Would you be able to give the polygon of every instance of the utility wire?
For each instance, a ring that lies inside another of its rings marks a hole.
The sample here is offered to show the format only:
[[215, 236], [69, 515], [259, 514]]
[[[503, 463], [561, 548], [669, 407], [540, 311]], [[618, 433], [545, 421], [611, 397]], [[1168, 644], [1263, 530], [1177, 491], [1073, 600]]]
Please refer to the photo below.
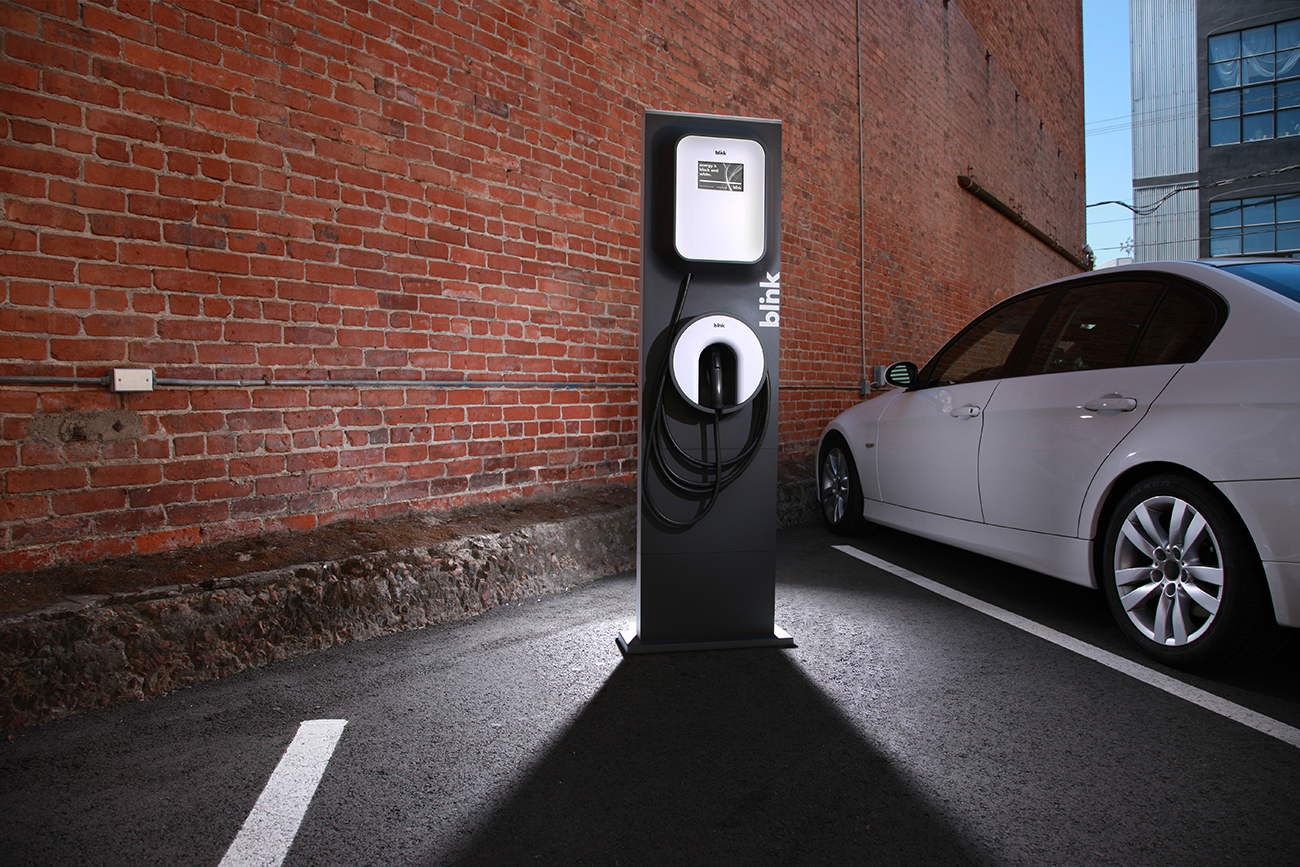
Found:
[[1111, 204], [1119, 205], [1128, 209], [1138, 216], [1149, 216], [1155, 213], [1163, 203], [1176, 194], [1200, 188], [1196, 186], [1187, 186], [1175, 188], [1152, 204], [1140, 207], [1136, 207], [1120, 200], [1108, 200], [1086, 205], [1086, 209]]
[[[1208, 115], [1210, 111], [1209, 99], [1198, 99], [1194, 105], [1154, 108], [1146, 110], [1136, 111], [1127, 116], [1119, 116], [1085, 122], [1085, 137], [1091, 137], [1119, 132], [1133, 127], [1181, 121]], [[1274, 106], [1274, 100], [1271, 94], [1268, 100], [1260, 98], [1251, 103], [1258, 109]], [[1253, 86], [1262, 86], [1270, 84], [1287, 83], [1287, 78], [1279, 81], [1260, 82]], [[1246, 88], [1235, 88], [1221, 92], [1230, 92]]]
[[1173, 196], [1179, 193], [1204, 189], [1221, 187], [1242, 181], [1278, 175], [1291, 171], [1300, 170], [1300, 164], [1275, 169], [1262, 171], [1250, 175], [1193, 185], [1188, 185], [1175, 188], [1151, 204], [1138, 207], [1119, 200], [1108, 200], [1086, 205], [1085, 209], [1112, 204], [1119, 205], [1128, 209], [1138, 216], [1149, 216], [1155, 213], [1162, 204]]

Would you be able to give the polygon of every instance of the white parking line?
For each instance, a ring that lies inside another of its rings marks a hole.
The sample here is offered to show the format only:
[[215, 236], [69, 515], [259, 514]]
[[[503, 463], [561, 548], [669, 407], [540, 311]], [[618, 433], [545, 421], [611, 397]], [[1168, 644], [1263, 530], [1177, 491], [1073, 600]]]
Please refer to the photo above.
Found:
[[347, 721], [343, 720], [309, 720], [301, 723], [297, 733], [266, 785], [245, 822], [218, 867], [278, 867], [283, 863]]
[[1055, 644], [1168, 693], [1296, 747], [1300, 747], [1300, 730], [1205, 691], [1054, 630], [1021, 616], [997, 607], [938, 583], [850, 546], [840, 544], [836, 549], [876, 568]]

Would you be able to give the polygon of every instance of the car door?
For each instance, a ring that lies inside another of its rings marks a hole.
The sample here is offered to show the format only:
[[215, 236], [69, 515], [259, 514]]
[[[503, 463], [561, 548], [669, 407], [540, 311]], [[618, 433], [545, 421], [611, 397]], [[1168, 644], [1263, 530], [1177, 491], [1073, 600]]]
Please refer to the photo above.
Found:
[[1211, 298], [1185, 287], [1169, 286], [1154, 280], [1109, 280], [1071, 288], [1054, 310], [1028, 353], [1024, 376], [1003, 381], [985, 409], [979, 461], [980, 495], [986, 523], [1065, 536], [1077, 536], [1082, 500], [1099, 466], [1139, 421], [1182, 364], [1198, 355], [1219, 314]]
[[978, 480], [978, 458], [984, 411], [1017, 344], [1048, 293], [1042, 292], [1020, 297], [987, 312], [953, 339], [920, 373], [918, 384], [894, 398], [883, 412], [877, 427], [876, 460], [882, 502], [946, 516], [976, 521], [982, 520]]

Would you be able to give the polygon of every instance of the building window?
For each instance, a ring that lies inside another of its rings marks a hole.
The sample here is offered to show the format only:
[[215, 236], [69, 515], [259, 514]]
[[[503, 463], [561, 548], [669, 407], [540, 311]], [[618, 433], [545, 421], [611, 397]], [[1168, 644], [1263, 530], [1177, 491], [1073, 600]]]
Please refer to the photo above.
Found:
[[1215, 146], [1300, 135], [1300, 18], [1277, 24], [1213, 36], [1209, 38], [1210, 144]]
[[1210, 203], [1210, 256], [1252, 255], [1294, 253], [1300, 252], [1300, 192], [1276, 196], [1215, 201]]

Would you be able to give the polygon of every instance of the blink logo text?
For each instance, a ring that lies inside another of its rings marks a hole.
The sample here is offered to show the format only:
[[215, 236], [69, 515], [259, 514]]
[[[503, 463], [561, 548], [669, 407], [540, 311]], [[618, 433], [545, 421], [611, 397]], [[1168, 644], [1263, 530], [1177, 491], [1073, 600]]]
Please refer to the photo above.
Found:
[[764, 291], [759, 297], [759, 310], [763, 314], [758, 324], [761, 327], [780, 327], [780, 271], [773, 275], [769, 271], [766, 275], [766, 280], [759, 283], [759, 288]]

